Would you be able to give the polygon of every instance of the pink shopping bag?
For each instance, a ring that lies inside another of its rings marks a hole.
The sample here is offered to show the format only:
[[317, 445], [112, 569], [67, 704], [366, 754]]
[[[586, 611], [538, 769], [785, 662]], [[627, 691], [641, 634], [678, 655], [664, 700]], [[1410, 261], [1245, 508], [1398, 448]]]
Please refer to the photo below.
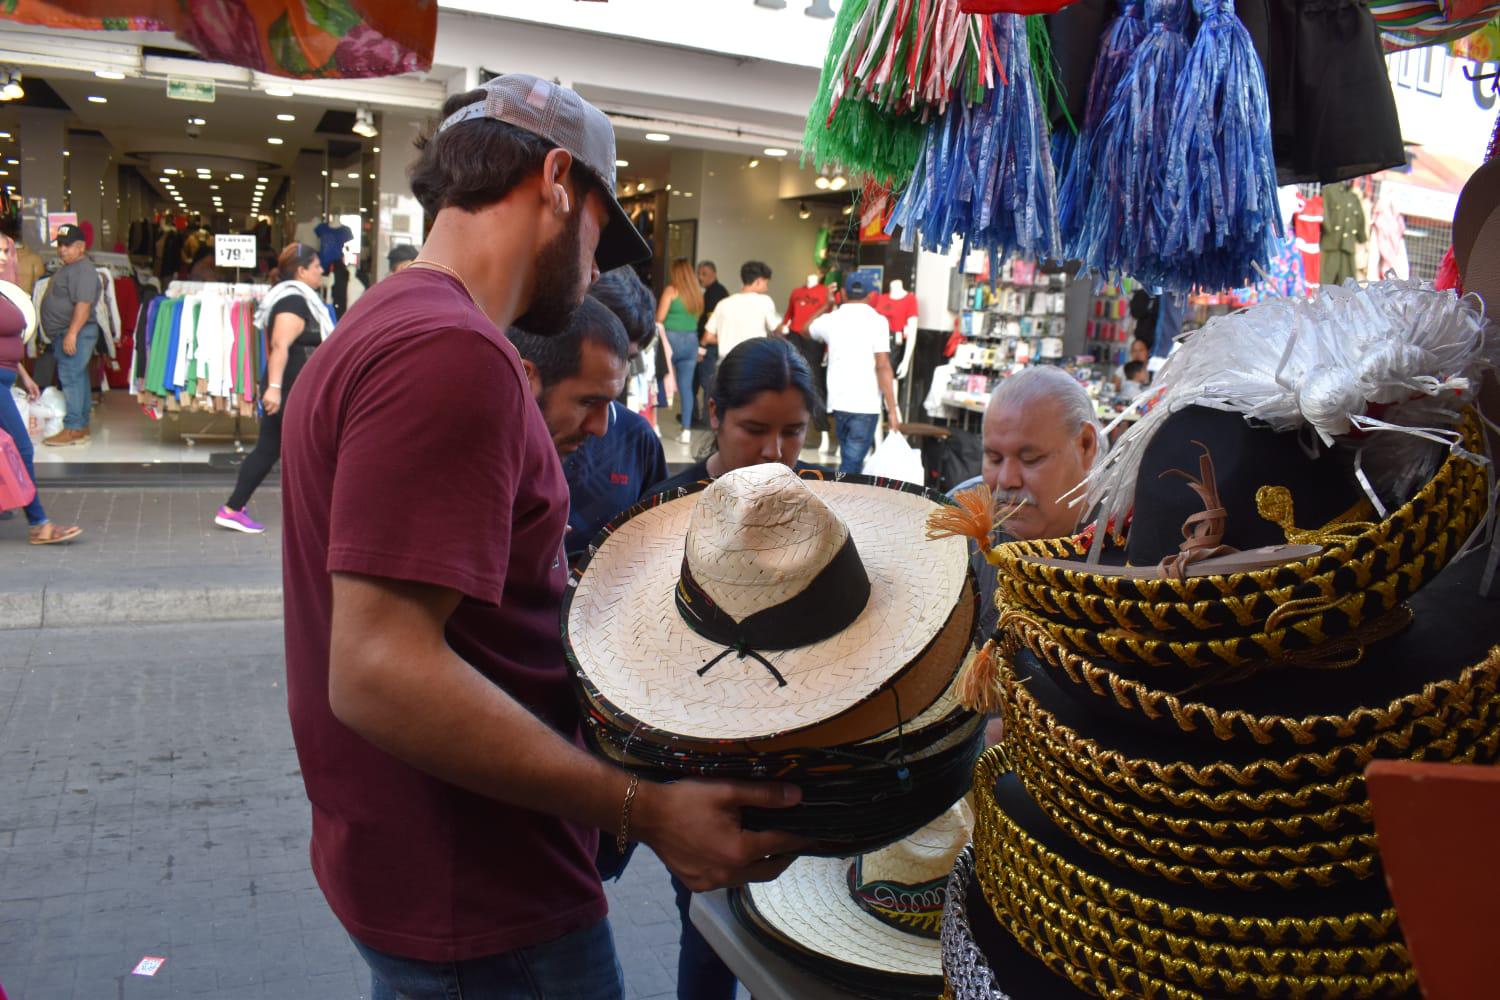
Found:
[[9, 435], [0, 431], [0, 510], [18, 509], [25, 506], [31, 502], [36, 493], [35, 485], [28, 474], [18, 449]]

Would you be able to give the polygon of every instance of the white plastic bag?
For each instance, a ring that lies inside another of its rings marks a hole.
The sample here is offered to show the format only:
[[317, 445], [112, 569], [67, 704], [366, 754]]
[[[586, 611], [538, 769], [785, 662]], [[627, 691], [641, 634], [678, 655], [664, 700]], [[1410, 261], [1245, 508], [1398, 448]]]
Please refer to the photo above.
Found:
[[920, 451], [911, 447], [903, 435], [898, 432], [892, 432], [887, 434], [864, 464], [863, 474], [903, 481], [923, 486], [925, 478]]
[[55, 387], [49, 387], [42, 392], [39, 399], [26, 405], [22, 410], [23, 416], [27, 416], [28, 430], [34, 439], [41, 440], [54, 435], [61, 431], [66, 413], [66, 402], [60, 390]]

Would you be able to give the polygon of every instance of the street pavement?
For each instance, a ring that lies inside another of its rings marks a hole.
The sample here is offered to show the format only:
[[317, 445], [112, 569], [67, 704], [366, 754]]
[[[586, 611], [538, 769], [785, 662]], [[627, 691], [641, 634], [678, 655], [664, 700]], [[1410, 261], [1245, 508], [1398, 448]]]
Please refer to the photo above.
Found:
[[[213, 997], [223, 1000], [329, 1000], [370, 996], [368, 974], [321, 897], [308, 867], [309, 815], [286, 716], [281, 622], [200, 620], [191, 623], [21, 629], [0, 632], [0, 982], [12, 1000]], [[93, 520], [92, 546], [62, 552], [21, 549], [25, 569], [53, 580], [87, 583], [91, 563], [105, 581], [138, 574], [141, 587], [183, 575], [169, 560], [185, 555], [253, 573], [273, 547], [272, 540], [174, 528], [180, 519], [198, 525], [220, 500], [183, 491], [153, 502], [100, 491], [58, 492], [48, 499], [58, 519]], [[678, 922], [665, 870], [649, 851], [641, 850], [620, 882], [609, 887], [611, 917], [630, 999], [674, 997]], [[0, 573], [14, 575], [16, 524], [0, 521]], [[167, 959], [154, 978], [130, 974], [146, 955]], [[278, 505], [264, 498], [255, 512], [270, 521]]]

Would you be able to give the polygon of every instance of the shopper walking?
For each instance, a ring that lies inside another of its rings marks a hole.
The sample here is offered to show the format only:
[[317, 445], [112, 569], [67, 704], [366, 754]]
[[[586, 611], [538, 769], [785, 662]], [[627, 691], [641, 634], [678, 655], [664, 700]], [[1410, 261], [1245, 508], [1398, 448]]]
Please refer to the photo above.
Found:
[[[28, 475], [35, 485], [34, 451], [25, 419], [21, 415], [11, 391], [18, 381], [32, 402], [39, 398], [40, 390], [21, 364], [26, 342], [34, 335], [37, 321], [31, 298], [14, 283], [0, 281], [0, 430], [13, 440]], [[29, 540], [34, 546], [72, 541], [83, 533], [80, 527], [55, 524], [49, 520], [42, 504], [39, 486], [37, 494], [24, 510], [29, 526]]]
[[866, 302], [872, 289], [861, 276], [854, 275], [845, 280], [846, 303], [813, 321], [808, 329], [812, 337], [828, 345], [827, 364], [828, 401], [841, 449], [840, 473], [859, 474], [873, 443], [884, 398], [892, 424], [900, 422], [890, 358], [890, 332], [888, 322]]
[[679, 440], [685, 444], [690, 443], [696, 385], [694, 379], [697, 366], [705, 351], [701, 348], [698, 335], [698, 321], [704, 310], [703, 291], [690, 261], [683, 257], [672, 261], [670, 272], [671, 283], [666, 286], [658, 303], [657, 321], [665, 327], [669, 349], [669, 357], [679, 400], [679, 416], [682, 427]]
[[85, 232], [78, 226], [69, 224], [59, 227], [56, 239], [57, 249], [63, 265], [50, 277], [39, 308], [42, 332], [50, 342], [37, 366], [36, 381], [43, 386], [50, 385], [54, 368], [65, 398], [66, 410], [62, 429], [42, 443], [52, 447], [83, 445], [90, 442], [91, 392], [88, 376], [89, 364], [100, 333], [94, 310], [103, 287], [93, 261], [87, 256]]
[[782, 324], [782, 315], [768, 293], [772, 270], [761, 261], [748, 261], [741, 267], [742, 291], [722, 300], [706, 324], [705, 342], [718, 345], [721, 357], [725, 357], [745, 340], [778, 332]]
[[257, 310], [255, 320], [257, 328], [265, 332], [268, 348], [267, 377], [262, 396], [263, 416], [256, 445], [240, 466], [235, 489], [214, 517], [219, 527], [250, 534], [262, 534], [266, 527], [249, 516], [246, 509], [252, 495], [282, 455], [283, 409], [296, 379], [309, 358], [332, 330], [333, 322], [316, 290], [324, 273], [316, 246], [294, 242], [283, 250], [277, 262], [281, 281], [269, 291]]
[[[372, 970], [376, 999], [405, 998], [540, 996], [614, 1000], [624, 993], [594, 858], [600, 830], [618, 842], [640, 840], [695, 891], [776, 876], [805, 842], [782, 834], [744, 831], [741, 807], [793, 805], [798, 793], [782, 785], [689, 780], [664, 785], [638, 779], [586, 751], [557, 623], [568, 576], [562, 546], [569, 502], [560, 462], [516, 351], [501, 331], [514, 325], [546, 337], [564, 329], [596, 273], [646, 257], [650, 251], [614, 197], [616, 152], [609, 120], [570, 89], [518, 73], [450, 98], [410, 170], [412, 188], [432, 224], [420, 258], [407, 270], [372, 287], [304, 370], [287, 417], [284, 472], [286, 632], [289, 712], [312, 815], [312, 868], [327, 899]], [[428, 395], [411, 391], [424, 378], [438, 388]]]
[[[707, 336], [706, 329], [707, 323], [719, 304], [729, 296], [728, 290], [718, 279], [717, 267], [714, 262], [706, 260], [698, 264], [697, 273], [704, 292], [704, 309], [699, 318], [698, 331], [700, 345], [705, 349], [695, 375], [696, 388], [701, 392], [704, 408], [713, 394], [717, 367], [722, 355], [716, 338]], [[698, 410], [701, 423], [703, 410]]]

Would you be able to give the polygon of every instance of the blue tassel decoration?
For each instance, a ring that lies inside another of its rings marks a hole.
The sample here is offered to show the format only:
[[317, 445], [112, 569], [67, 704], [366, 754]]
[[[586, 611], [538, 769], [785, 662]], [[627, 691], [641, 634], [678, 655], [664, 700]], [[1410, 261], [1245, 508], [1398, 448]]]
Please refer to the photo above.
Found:
[[1059, 217], [1065, 250], [1070, 258], [1082, 258], [1079, 240], [1086, 208], [1091, 195], [1093, 175], [1089, 169], [1090, 143], [1106, 113], [1109, 101], [1129, 65], [1132, 56], [1146, 35], [1146, 27], [1138, 0], [1124, 0], [1119, 13], [1107, 27], [1101, 38], [1089, 85], [1080, 131], [1071, 157], [1059, 171]]
[[1249, 34], [1234, 12], [1233, 0], [1193, 0], [1202, 23], [1180, 78], [1174, 103], [1176, 111], [1168, 137], [1167, 184], [1160, 205], [1170, 220], [1161, 248], [1164, 262], [1171, 262], [1156, 279], [1162, 286], [1184, 291], [1194, 285], [1215, 289], [1244, 286], [1264, 276], [1277, 252], [1282, 232], [1264, 72]]
[[1007, 255], [1019, 254], [1039, 259], [1060, 259], [1062, 249], [1057, 220], [1057, 193], [1048, 126], [1032, 72], [1025, 23], [1019, 15], [1001, 14], [993, 16], [994, 39], [1006, 80], [990, 90], [980, 104], [952, 101], [943, 117], [929, 127], [915, 173], [892, 214], [886, 231], [901, 230], [901, 246], [909, 251], [919, 243], [925, 249], [946, 253], [956, 236], [967, 250], [989, 250], [993, 274]]
[[1171, 216], [1169, 206], [1162, 203], [1161, 192], [1166, 172], [1176, 90], [1190, 48], [1185, 32], [1189, 13], [1188, 0], [1145, 0], [1147, 33], [1109, 99], [1108, 108], [1087, 150], [1091, 184], [1080, 228], [1076, 256], [1112, 281], [1129, 274], [1151, 284], [1163, 268], [1162, 250]]

